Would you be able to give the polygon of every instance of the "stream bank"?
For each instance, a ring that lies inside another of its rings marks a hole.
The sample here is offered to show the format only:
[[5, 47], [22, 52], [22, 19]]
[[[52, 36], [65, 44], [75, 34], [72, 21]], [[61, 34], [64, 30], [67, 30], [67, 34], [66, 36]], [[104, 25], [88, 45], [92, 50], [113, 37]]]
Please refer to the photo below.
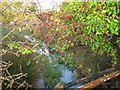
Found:
[[[54, 55], [53, 53], [50, 53], [50, 51], [48, 47], [47, 48], [45, 42], [42, 42], [42, 48], [41, 48], [36, 52], [39, 53], [41, 55], [43, 54], [48, 57], [49, 61], [49, 62], [51, 65], [51, 72], [49, 72], [49, 75], [52, 71], [52, 66], [54, 69], [54, 67], [56, 68], [56, 66], [60, 68], [56, 69], [61, 72], [61, 74], [62, 75], [58, 76], [60, 80], [59, 82], [67, 83], [70, 82], [77, 80], [79, 76], [79, 79], [87, 75], [90, 75], [100, 71], [108, 68], [112, 66], [108, 64], [111, 62], [112, 58], [112, 57], [105, 55], [107, 54], [101, 55], [97, 55], [95, 52], [91, 51], [89, 47], [83, 46], [76, 46], [72, 47], [65, 51], [63, 55], [61, 56], [56, 55], [58, 54]], [[44, 82], [45, 84], [44, 79], [40, 79], [37, 81], [38, 85], [42, 84], [43, 85], [37, 87], [40, 87], [38, 88], [45, 87], [43, 83]], [[76, 88], [81, 85], [77, 85], [72, 87], [70, 88]], [[104, 63], [104, 60], [106, 60], [106, 63]]]
[[[38, 50], [36, 51], [38, 54], [47, 56], [49, 60], [49, 62], [51, 66], [51, 67], [55, 68], [53, 67], [57, 68], [56, 67], [60, 68], [58, 69], [61, 73], [60, 82], [66, 83], [71, 82], [77, 80], [77, 76], [73, 73], [75, 72], [70, 71], [65, 65], [61, 64], [60, 64], [56, 61], [57, 60], [53, 58], [55, 57], [54, 54], [51, 54], [48, 47], [47, 46], [44, 40], [41, 45], [40, 43], [41, 46], [42, 44], [42, 47]], [[45, 88], [45, 84], [44, 79], [40, 78], [42, 79], [37, 80], [38, 89], [39, 88]], [[36, 42], [35, 41], [31, 39], [28, 35], [25, 35], [25, 38], [32, 42]], [[76, 88], [81, 85], [77, 85], [72, 88]], [[48, 87], [50, 87], [49, 85]], [[52, 72], [52, 69], [51, 70]]]

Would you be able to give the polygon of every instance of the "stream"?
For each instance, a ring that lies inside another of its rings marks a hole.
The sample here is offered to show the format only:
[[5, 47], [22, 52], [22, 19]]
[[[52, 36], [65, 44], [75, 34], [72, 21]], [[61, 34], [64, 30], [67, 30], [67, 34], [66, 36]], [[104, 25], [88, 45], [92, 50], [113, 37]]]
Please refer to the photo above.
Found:
[[[51, 58], [55, 56], [53, 55], [51, 55], [50, 51], [49, 53], [49, 48], [47, 47], [45, 42], [41, 42], [43, 43], [39, 45], [43, 45], [41, 46], [43, 47], [38, 50], [37, 51], [38, 54], [42, 55], [43, 54], [47, 56], [48, 56], [49, 59], [51, 64], [54, 64], [52, 65], [54, 68], [55, 65], [59, 65], [59, 68], [62, 73], [62, 76], [60, 78], [61, 82], [66, 83], [67, 83], [77, 80], [77, 78], [72, 78], [77, 76], [70, 70], [69, 69], [69, 68], [62, 64], [58, 64], [56, 61], [56, 63], [51, 63], [54, 61], [55, 62], [55, 60]], [[37, 82], [38, 88], [48, 88], [46, 87], [45, 87], [44, 82], [44, 80], [42, 79], [41, 79], [37, 80]], [[23, 36], [30, 41], [32, 42], [36, 42], [35, 41], [31, 39], [28, 35]], [[80, 86], [81, 85], [76, 85], [71, 87], [69, 88], [76, 88]]]

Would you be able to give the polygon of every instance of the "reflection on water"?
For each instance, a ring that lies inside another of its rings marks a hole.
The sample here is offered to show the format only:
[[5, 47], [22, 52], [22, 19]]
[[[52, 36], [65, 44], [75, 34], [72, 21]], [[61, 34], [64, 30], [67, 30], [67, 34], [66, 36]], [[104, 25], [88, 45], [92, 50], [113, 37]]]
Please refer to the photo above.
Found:
[[44, 81], [43, 79], [39, 79], [37, 82], [38, 89], [39, 88], [45, 88]]
[[75, 76], [74, 72], [73, 74], [71, 70], [70, 72], [64, 65], [60, 65], [60, 69], [62, 73], [61, 81], [62, 81], [66, 83], [71, 82], [75, 79], [71, 77]]
[[[72, 82], [76, 80], [78, 79], [73, 77], [77, 77], [76, 76], [72, 71], [68, 70], [68, 68], [63, 65], [60, 65], [60, 69], [62, 73], [62, 77], [60, 78], [62, 82], [63, 82], [67, 83]], [[76, 88], [80, 86], [81, 85], [77, 85], [70, 87], [71, 88]]]
[[[72, 78], [76, 76], [75, 75], [72, 71], [68, 70], [68, 68], [63, 65], [59, 65], [59, 68], [62, 73], [62, 77], [60, 78], [62, 82], [66, 83], [71, 82], [77, 80], [77, 78]], [[44, 55], [48, 56], [48, 57], [52, 62], [52, 57], [54, 57], [54, 56], [53, 54], [51, 58], [49, 50], [46, 44], [44, 43], [46, 42], [42, 42], [41, 46], [42, 44], [42, 50], [41, 47], [38, 51], [37, 49], [37, 53], [41, 54], [39, 55], [46, 54]], [[39, 79], [37, 82], [38, 88], [45, 88], [44, 84], [44, 80], [43, 79]], [[36, 42], [35, 41], [31, 39], [28, 35], [24, 35], [26, 36], [24, 37], [32, 42]], [[77, 85], [70, 88], [76, 88], [81, 85]], [[54, 67], [55, 65], [56, 64], [53, 65]], [[57, 64], [59, 63], [55, 63]]]

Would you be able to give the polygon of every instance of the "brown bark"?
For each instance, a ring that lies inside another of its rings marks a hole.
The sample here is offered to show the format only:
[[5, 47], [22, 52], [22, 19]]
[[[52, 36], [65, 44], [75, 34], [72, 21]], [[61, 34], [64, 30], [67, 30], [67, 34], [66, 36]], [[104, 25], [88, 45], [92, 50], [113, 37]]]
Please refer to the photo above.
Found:
[[51, 90], [64, 90], [64, 84], [63, 83], [59, 83], [55, 86], [56, 87]]
[[76, 81], [65, 84], [65, 88], [70, 87], [75, 85], [84, 83], [92, 80], [104, 75], [105, 74], [107, 74], [115, 70], [120, 68], [120, 65], [117, 65], [117, 66], [110, 68], [100, 72], [86, 77], [76, 80]]
[[109, 74], [95, 80], [91, 82], [81, 86], [74, 90], [80, 90], [78, 89], [83, 90], [93, 88], [102, 84], [107, 81], [116, 77], [120, 75], [120, 71], [117, 71], [113, 72]]

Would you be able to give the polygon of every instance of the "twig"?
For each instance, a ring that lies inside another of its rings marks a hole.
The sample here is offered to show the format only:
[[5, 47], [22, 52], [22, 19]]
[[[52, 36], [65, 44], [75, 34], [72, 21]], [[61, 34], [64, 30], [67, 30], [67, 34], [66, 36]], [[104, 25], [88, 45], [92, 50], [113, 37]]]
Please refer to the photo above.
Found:
[[13, 4], [11, 4], [4, 9], [3, 8], [1, 12], [3, 12]]
[[14, 82], [14, 79], [13, 79], [9, 82], [11, 83], [7, 85], [6, 89], [10, 87], [11, 88]]
[[1, 79], [9, 81], [9, 79], [4, 77], [0, 77]]
[[31, 87], [33, 86], [29, 85], [25, 80], [17, 89], [17, 90], [21, 87], [25, 85], [23, 84], [27, 84], [27, 86]]
[[27, 75], [28, 74], [24, 74], [14, 79], [15, 80], [20, 79], [22, 77]]
[[111, 38], [112, 40], [113, 35], [111, 35], [111, 37], [105, 42], [108, 42]]
[[15, 27], [14, 29], [10, 31], [7, 35], [2, 38], [1, 41], [2, 41], [6, 38], [12, 33], [16, 30]]
[[101, 57], [101, 59], [97, 64], [97, 66], [99, 69], [100, 70], [99, 64], [101, 63], [102, 59]]

